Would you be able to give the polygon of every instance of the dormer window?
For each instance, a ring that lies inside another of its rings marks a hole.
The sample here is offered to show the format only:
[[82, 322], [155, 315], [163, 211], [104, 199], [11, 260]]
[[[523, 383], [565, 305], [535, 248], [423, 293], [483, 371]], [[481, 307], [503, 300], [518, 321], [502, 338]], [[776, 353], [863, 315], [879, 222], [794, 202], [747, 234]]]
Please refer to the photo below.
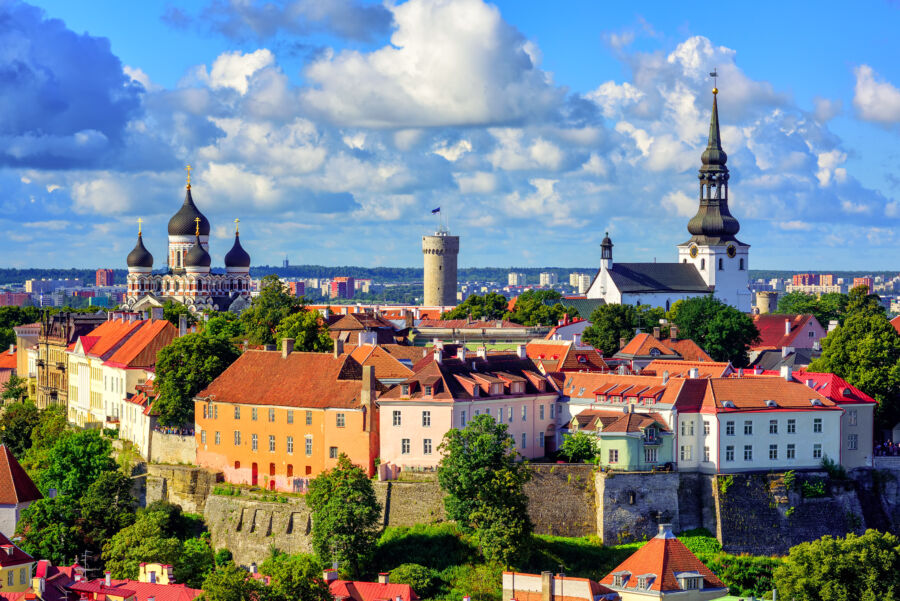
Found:
[[619, 572], [613, 574], [613, 586], [618, 587], [625, 587], [627, 583], [630, 576], [630, 572]]
[[726, 408], [734, 409], [735, 408], [735, 404], [730, 400], [727, 400], [723, 401], [723, 406]]
[[775, 408], [777, 407], [777, 403], [773, 400], [766, 400], [765, 403], [767, 408]]
[[433, 388], [431, 385], [425, 385], [424, 388], [424, 396], [428, 397], [432, 396], [432, 392]]
[[503, 385], [500, 383], [494, 383], [490, 385], [491, 395], [498, 396], [503, 394]]
[[681, 588], [684, 590], [697, 590], [702, 588], [703, 578], [699, 576], [692, 576], [688, 577], [683, 577], [678, 580], [680, 580]]
[[410, 393], [410, 388], [409, 384], [401, 384], [401, 395], [404, 397], [408, 397]]
[[514, 394], [520, 394], [524, 392], [524, 383], [520, 382], [515, 382], [511, 384], [511, 392]]
[[650, 351], [650, 356], [654, 357], [658, 357], [660, 354], [660, 350], [656, 348], [652, 348]]

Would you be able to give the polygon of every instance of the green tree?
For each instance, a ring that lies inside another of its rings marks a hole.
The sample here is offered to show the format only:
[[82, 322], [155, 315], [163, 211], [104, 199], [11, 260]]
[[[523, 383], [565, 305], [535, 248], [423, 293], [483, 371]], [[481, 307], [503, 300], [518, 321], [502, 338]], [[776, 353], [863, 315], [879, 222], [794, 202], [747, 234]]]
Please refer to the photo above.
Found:
[[28, 391], [26, 378], [21, 378], [12, 373], [6, 383], [4, 383], [0, 396], [6, 403], [20, 401], [24, 399]]
[[37, 424], [31, 431], [31, 447], [20, 461], [21, 465], [34, 477], [47, 468], [50, 449], [69, 429], [66, 417], [66, 406], [53, 405], [39, 411]]
[[474, 417], [463, 430], [451, 429], [444, 437], [439, 449], [443, 456], [438, 468], [438, 480], [447, 495], [444, 500], [448, 518], [455, 520], [464, 531], [473, 533], [483, 554], [488, 560], [508, 563], [516, 555], [524, 556], [529, 550], [532, 526], [527, 514], [527, 500], [522, 489], [531, 474], [523, 462], [518, 462], [514, 442], [509, 435], [506, 424], [498, 423], [488, 414]]
[[630, 340], [634, 335], [639, 323], [639, 316], [635, 307], [629, 305], [615, 304], [608, 304], [597, 307], [590, 316], [591, 325], [584, 330], [582, 338], [584, 342], [593, 346], [602, 352], [605, 357], [612, 357], [620, 348], [620, 339]]
[[179, 327], [180, 317], [182, 315], [186, 315], [187, 325], [189, 327], [197, 323], [197, 320], [195, 316], [186, 305], [170, 300], [166, 300], [163, 306], [163, 317], [176, 327]]
[[780, 598], [798, 601], [832, 601], [897, 599], [900, 592], [900, 541], [892, 534], [870, 530], [860, 536], [851, 533], [844, 538], [823, 537], [815, 541], [802, 543], [792, 548], [783, 563], [777, 567], [774, 573], [775, 584]]
[[737, 367], [747, 366], [749, 346], [758, 339], [759, 333], [751, 318], [747, 315], [711, 296], [704, 296], [684, 300], [678, 304], [673, 320], [678, 327], [680, 337], [691, 339], [707, 352], [716, 361], [729, 361]]
[[837, 293], [828, 293], [817, 296], [800, 292], [791, 292], [779, 297], [776, 313], [783, 314], [812, 314], [823, 327], [827, 328], [830, 321], [835, 320], [842, 321], [849, 301], [848, 295]]
[[12, 403], [6, 406], [5, 410], [0, 417], [0, 444], [4, 444], [17, 459], [22, 459], [32, 444], [32, 433], [39, 422], [39, 414], [36, 406], [30, 401]]
[[96, 481], [106, 472], [117, 470], [117, 466], [111, 455], [111, 442], [102, 436], [98, 430], [86, 430], [74, 432], [68, 432], [50, 448], [47, 458], [47, 467], [39, 476], [37, 483], [44, 495], [51, 489], [56, 489], [57, 494], [78, 498]]
[[435, 570], [416, 563], [404, 563], [390, 571], [390, 582], [409, 585], [416, 593], [420, 599], [424, 599], [433, 598], [437, 590], [437, 574]]
[[136, 501], [132, 494], [132, 480], [120, 471], [104, 471], [95, 481], [91, 483], [79, 501], [80, 511], [85, 540], [96, 551], [101, 551], [105, 543], [116, 533], [134, 523]]
[[442, 319], [462, 319], [471, 318], [474, 320], [497, 320], [502, 319], [507, 312], [508, 306], [508, 300], [505, 296], [492, 292], [482, 296], [476, 295], [472, 295], [468, 297], [460, 304], [452, 310], [442, 314]]
[[583, 432], [574, 432], [576, 433], [566, 435], [561, 446], [561, 454], [567, 458], [570, 463], [579, 463], [586, 462], [594, 458], [597, 454], [597, 450], [594, 437]]
[[242, 312], [240, 318], [251, 343], [256, 344], [274, 344], [276, 332], [279, 324], [287, 317], [302, 310], [303, 306], [301, 299], [291, 295], [285, 286], [276, 275], [268, 275], [261, 280], [260, 294], [251, 301], [251, 306]]
[[332, 601], [333, 597], [328, 586], [322, 578], [322, 568], [314, 556], [302, 554], [290, 555], [282, 553], [277, 553], [266, 559], [260, 567], [260, 572], [271, 577], [269, 601]]
[[857, 286], [849, 291], [846, 311], [847, 315], [862, 313], [877, 315], [885, 315], [885, 308], [881, 304], [879, 295], [874, 294], [870, 294], [867, 286]]
[[34, 557], [49, 560], [55, 565], [68, 565], [84, 548], [84, 541], [80, 529], [77, 524], [78, 517], [77, 506], [67, 497], [58, 496], [54, 498], [43, 498], [32, 503], [24, 510], [16, 527], [16, 535], [22, 539], [17, 544], [26, 552]]
[[283, 338], [292, 338], [296, 341], [294, 347], [296, 351], [318, 352], [327, 352], [332, 349], [333, 343], [324, 324], [321, 320], [318, 313], [313, 311], [304, 310], [288, 316], [279, 323], [276, 329], [276, 342], [279, 346]]
[[310, 482], [307, 503], [311, 509], [313, 522], [312, 535], [313, 549], [324, 564], [337, 561], [348, 569], [348, 573], [355, 577], [359, 575], [377, 539], [381, 508], [375, 496], [371, 481], [360, 467], [353, 464], [345, 454], [341, 454], [335, 468], [322, 473]]
[[183, 542], [180, 556], [174, 567], [176, 581], [187, 585], [192, 588], [201, 588], [205, 580], [212, 572], [216, 566], [215, 556], [211, 547], [208, 533], [204, 533], [201, 537], [187, 539]]
[[[519, 295], [516, 300], [514, 311], [505, 313], [503, 318], [516, 323], [527, 326], [556, 326], [566, 313], [571, 317], [577, 316], [577, 310], [573, 307], [563, 305], [560, 301], [563, 297], [559, 292], [552, 290], [528, 290]], [[551, 305], [551, 301], [558, 301]]]
[[212, 312], [203, 326], [202, 332], [205, 336], [227, 340], [234, 342], [239, 341], [246, 336], [244, 329], [244, 324], [240, 320], [238, 316], [230, 312]]
[[206, 387], [228, 367], [240, 354], [233, 344], [221, 338], [204, 336], [198, 332], [178, 338], [158, 352], [156, 367], [156, 389], [160, 394], [154, 406], [159, 413], [159, 422], [165, 426], [178, 426], [194, 422], [194, 396]]
[[180, 530], [183, 526], [180, 508], [173, 508], [165, 504], [152, 504], [139, 512], [133, 524], [119, 531], [107, 541], [103, 548], [103, 559], [114, 577], [134, 579], [138, 576], [140, 562], [156, 562], [173, 565], [177, 564], [181, 557], [182, 549], [182, 542], [179, 537], [188, 534]]
[[269, 591], [265, 585], [253, 579], [248, 571], [237, 566], [231, 561], [213, 570], [202, 583], [204, 592], [201, 596], [204, 601], [267, 601]]

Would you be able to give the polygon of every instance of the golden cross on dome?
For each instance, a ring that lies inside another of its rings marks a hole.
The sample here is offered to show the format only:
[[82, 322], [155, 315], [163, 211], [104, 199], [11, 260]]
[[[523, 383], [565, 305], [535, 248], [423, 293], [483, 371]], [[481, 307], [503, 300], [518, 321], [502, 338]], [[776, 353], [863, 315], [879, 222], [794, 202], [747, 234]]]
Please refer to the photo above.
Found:
[[187, 187], [190, 188], [191, 180], [191, 173], [192, 169], [193, 169], [191, 165], [188, 165], [184, 168], [187, 172]]
[[239, 225], [240, 219], [238, 218], [237, 217], [234, 221], [234, 222], [236, 226], [235, 233], [238, 234], [239, 232]]
[[141, 235], [142, 231], [142, 225], [143, 221], [142, 218], [138, 218], [137, 221], [137, 222], [139, 226], [139, 235]]
[[195, 235], [199, 236], [200, 228], [200, 222], [201, 220], [198, 216], [195, 220], [196, 226]]

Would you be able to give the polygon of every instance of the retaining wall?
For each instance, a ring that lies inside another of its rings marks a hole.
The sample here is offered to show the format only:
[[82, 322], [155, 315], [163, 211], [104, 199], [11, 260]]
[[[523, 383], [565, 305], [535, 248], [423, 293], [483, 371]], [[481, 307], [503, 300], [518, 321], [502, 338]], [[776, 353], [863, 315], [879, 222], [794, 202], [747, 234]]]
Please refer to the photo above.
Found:
[[154, 463], [196, 465], [196, 438], [192, 436], [183, 436], [175, 434], [166, 434], [153, 430], [150, 434], [150, 461]]

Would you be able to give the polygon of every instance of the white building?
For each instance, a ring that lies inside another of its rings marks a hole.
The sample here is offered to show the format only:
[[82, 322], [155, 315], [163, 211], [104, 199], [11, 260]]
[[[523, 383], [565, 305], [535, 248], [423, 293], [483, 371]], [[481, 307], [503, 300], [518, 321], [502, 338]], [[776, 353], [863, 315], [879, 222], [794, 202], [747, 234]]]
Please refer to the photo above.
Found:
[[539, 278], [539, 282], [541, 286], [552, 286], [558, 284], [558, 275], [553, 272], [541, 272]]
[[687, 223], [691, 238], [678, 246], [678, 263], [613, 263], [612, 250], [613, 245], [607, 233], [601, 244], [601, 265], [587, 293], [587, 298], [603, 298], [607, 303], [630, 304], [646, 304], [669, 308], [674, 301], [711, 294], [744, 312], [751, 310], [751, 294], [749, 286], [749, 245], [741, 242], [735, 237], [740, 228], [738, 221], [730, 214], [728, 206], [728, 181], [727, 156], [721, 146], [716, 99], [715, 90], [707, 149], [702, 153], [702, 165], [699, 171], [699, 208], [697, 214]]
[[508, 273], [508, 286], [521, 286], [526, 284], [527, 280], [527, 275], [523, 273], [513, 272]]

